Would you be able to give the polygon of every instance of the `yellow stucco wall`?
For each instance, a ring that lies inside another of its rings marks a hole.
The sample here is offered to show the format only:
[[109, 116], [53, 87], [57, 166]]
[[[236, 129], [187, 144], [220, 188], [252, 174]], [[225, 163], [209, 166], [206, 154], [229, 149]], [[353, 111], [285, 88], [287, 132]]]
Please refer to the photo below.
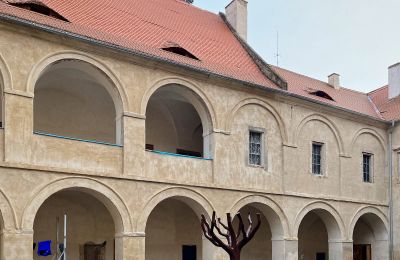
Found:
[[[300, 100], [248, 88], [232, 82], [222, 81], [180, 69], [153, 63], [138, 58], [116, 53], [63, 38], [0, 22], [0, 62], [2, 86], [4, 90], [4, 129], [0, 133], [0, 211], [2, 215], [2, 238], [1, 259], [32, 259], [33, 225], [37, 211], [44, 201], [56, 192], [66, 189], [85, 192], [101, 201], [110, 213], [115, 223], [116, 259], [144, 259], [146, 246], [145, 227], [152, 210], [164, 200], [169, 198], [176, 199], [194, 211], [190, 214], [197, 215], [215, 210], [220, 214], [237, 210], [257, 202], [277, 239], [271, 245], [274, 259], [297, 259], [297, 239], [302, 220], [310, 212], [315, 212], [328, 230], [330, 240], [334, 239], [336, 245], [329, 245], [330, 259], [351, 259], [353, 229], [359, 217], [372, 213], [388, 228], [388, 186], [387, 125], [367, 118]], [[62, 59], [74, 59], [89, 63], [101, 70], [113, 83], [108, 90], [116, 107], [116, 121], [123, 122], [116, 127], [116, 138], [121, 135], [119, 146], [103, 145], [34, 134], [34, 86], [42, 71], [51, 63]], [[147, 103], [156, 90], [170, 84], [182, 86], [196, 95], [194, 106], [202, 119], [208, 142], [207, 150], [212, 160], [177, 157], [145, 151], [145, 125]], [[250, 167], [247, 158], [249, 128], [264, 129], [265, 167]], [[314, 176], [311, 172], [310, 149], [313, 141], [325, 143], [324, 155], [326, 159], [323, 176]], [[374, 153], [373, 183], [362, 183], [362, 152]], [[202, 248], [203, 259], [224, 259], [223, 252], [210, 253], [211, 249]], [[395, 135], [400, 136], [398, 126]], [[398, 137], [394, 142], [400, 146]]]

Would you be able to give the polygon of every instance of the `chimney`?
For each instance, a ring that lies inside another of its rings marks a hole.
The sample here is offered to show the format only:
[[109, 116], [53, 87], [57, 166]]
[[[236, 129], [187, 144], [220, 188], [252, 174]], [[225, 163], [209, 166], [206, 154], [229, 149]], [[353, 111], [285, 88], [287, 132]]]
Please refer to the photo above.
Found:
[[233, 0], [231, 3], [226, 6], [225, 10], [226, 16], [228, 21], [231, 25], [236, 31], [240, 37], [246, 41], [247, 41], [247, 1], [245, 0]]
[[340, 75], [336, 73], [334, 73], [328, 76], [328, 84], [330, 85], [336, 89], [340, 89]]
[[391, 99], [400, 96], [400, 63], [398, 63], [393, 65], [388, 68], [389, 76], [388, 85], [389, 83], [389, 99]]

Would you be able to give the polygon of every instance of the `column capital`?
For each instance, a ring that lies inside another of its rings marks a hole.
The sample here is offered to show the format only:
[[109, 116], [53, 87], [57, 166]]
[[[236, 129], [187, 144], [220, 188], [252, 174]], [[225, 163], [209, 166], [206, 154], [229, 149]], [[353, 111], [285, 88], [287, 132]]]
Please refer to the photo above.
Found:
[[146, 237], [145, 232], [121, 232], [123, 233], [119, 233], [115, 234], [115, 238], [120, 238], [137, 237]]

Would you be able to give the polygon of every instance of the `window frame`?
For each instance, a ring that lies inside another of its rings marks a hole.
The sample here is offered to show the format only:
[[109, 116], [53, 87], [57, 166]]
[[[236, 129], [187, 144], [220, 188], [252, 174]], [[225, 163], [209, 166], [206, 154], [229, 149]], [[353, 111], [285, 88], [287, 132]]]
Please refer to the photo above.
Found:
[[[266, 141], [265, 134], [266, 133], [265, 129], [257, 127], [249, 127], [247, 134], [247, 151], [246, 156], [247, 156], [246, 160], [247, 165], [251, 167], [262, 168], [266, 168], [267, 162], [266, 152], [265, 145], [265, 139]], [[260, 150], [260, 165], [256, 164], [252, 164], [250, 161], [250, 136], [252, 132], [257, 133], [261, 135], [260, 140], [261, 149]]]
[[[310, 156], [311, 154], [310, 161], [310, 171], [313, 176], [326, 176], [325, 161], [325, 157], [326, 144], [322, 142], [318, 141], [312, 141], [311, 144], [311, 149]], [[321, 147], [320, 152], [320, 173], [315, 173], [314, 170], [314, 145], [317, 145]]]
[[[362, 152], [361, 166], [362, 178], [363, 183], [374, 183], [374, 154], [370, 152]], [[369, 179], [367, 182], [365, 178], [364, 165], [364, 157], [367, 156], [369, 157]]]

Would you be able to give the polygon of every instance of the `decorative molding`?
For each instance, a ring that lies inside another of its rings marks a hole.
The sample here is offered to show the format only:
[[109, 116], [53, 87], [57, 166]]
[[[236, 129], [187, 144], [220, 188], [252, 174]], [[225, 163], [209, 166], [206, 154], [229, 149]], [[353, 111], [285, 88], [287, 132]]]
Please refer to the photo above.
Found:
[[17, 96], [28, 98], [34, 98], [34, 94], [32, 93], [27, 92], [25, 91], [10, 89], [6, 89], [5, 88], [4, 93]]

